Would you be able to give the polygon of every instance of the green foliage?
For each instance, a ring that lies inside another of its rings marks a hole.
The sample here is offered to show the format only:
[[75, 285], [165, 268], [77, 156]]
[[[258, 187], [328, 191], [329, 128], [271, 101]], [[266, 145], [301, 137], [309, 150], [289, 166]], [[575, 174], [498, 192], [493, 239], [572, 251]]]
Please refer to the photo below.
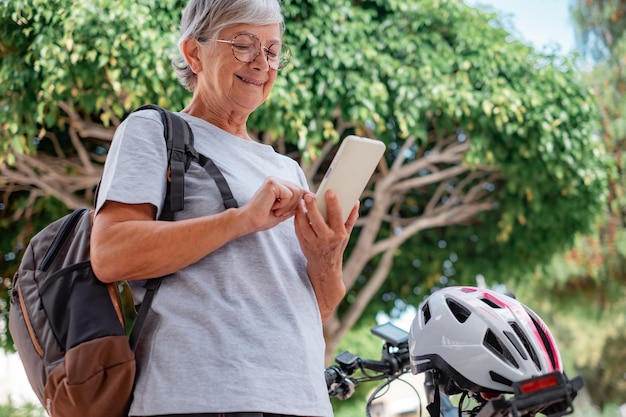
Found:
[[30, 138], [37, 137], [42, 138], [46, 129], [65, 129], [68, 116], [58, 105], [63, 102], [96, 118], [105, 126], [109, 125], [112, 118], [120, 117], [133, 108], [146, 102], [154, 102], [167, 107], [181, 107], [187, 95], [177, 84], [169, 63], [175, 53], [176, 33], [183, 1], [118, 1], [102, 0], [78, 3], [69, 0], [4, 1], [0, 9], [0, 34], [2, 41], [0, 75], [0, 107], [1, 142], [0, 156], [11, 158], [10, 149], [16, 152], [33, 152], [35, 144]]
[[6, 404], [0, 404], [0, 417], [42, 417], [47, 416], [43, 408], [37, 405], [31, 404], [27, 404], [19, 406], [14, 405], [12, 401], [10, 401]]
[[[478, 272], [491, 276], [518, 277], [570, 247], [576, 234], [594, 232], [596, 221], [602, 214], [613, 162], [604, 151], [604, 145], [598, 134], [598, 109], [590, 92], [581, 82], [575, 59], [541, 54], [520, 42], [512, 41], [497, 17], [465, 6], [462, 2], [429, 0], [410, 2], [360, 2], [360, 9], [345, 14], [344, 20], [334, 21], [334, 13], [341, 14], [341, 2], [303, 14], [302, 22], [294, 31], [305, 49], [311, 41], [308, 28], [316, 17], [322, 25], [331, 26], [332, 36], [318, 36], [310, 50], [326, 54], [321, 58], [311, 53], [312, 62], [296, 72], [307, 71], [308, 89], [320, 92], [312, 98], [317, 115], [327, 106], [324, 101], [330, 96], [355, 127], [387, 141], [389, 164], [398, 155], [393, 153], [409, 135], [417, 135], [420, 142], [406, 159], [418, 158], [432, 150], [425, 144], [430, 134], [457, 135], [460, 140], [471, 140], [472, 146], [464, 162], [478, 171], [486, 167], [497, 170], [501, 176], [496, 182], [483, 184], [496, 199], [498, 210], [484, 213], [473, 222], [422, 231], [399, 248], [394, 259], [394, 268], [381, 293], [387, 295], [387, 310], [398, 297], [411, 303], [426, 289], [436, 285], [472, 282]], [[399, 217], [419, 212], [441, 184], [437, 183], [403, 196]], [[358, 107], [341, 98], [361, 101]], [[323, 65], [331, 66], [331, 71], [320, 73]], [[394, 234], [396, 230], [386, 229], [381, 234]], [[460, 179], [449, 184], [453, 187], [461, 183]], [[360, 76], [360, 83], [350, 81]]]
[[[280, 76], [269, 101], [254, 114], [249, 124], [256, 130], [297, 144], [306, 157], [315, 157], [322, 142], [337, 139], [352, 130], [384, 139], [393, 151], [410, 135], [416, 135], [423, 144], [431, 133], [464, 131], [473, 143], [465, 162], [474, 167], [488, 166], [501, 172], [502, 184], [494, 184], [499, 210], [480, 219], [480, 230], [459, 227], [433, 231], [431, 236], [421, 235], [408, 247], [432, 248], [442, 235], [477, 264], [472, 271], [499, 264], [524, 268], [569, 245], [574, 233], [589, 231], [590, 220], [600, 213], [608, 179], [600, 141], [593, 134], [598, 116], [588, 91], [579, 85], [572, 61], [538, 54], [520, 42], [511, 42], [497, 17], [468, 7], [459, 0], [415, 0], [408, 2], [361, 1], [357, 6], [345, 0], [312, 3], [296, 0], [283, 4], [288, 28], [284, 39], [296, 52], [293, 62]], [[172, 108], [182, 108], [188, 95], [177, 83], [168, 62], [175, 55], [176, 27], [184, 2], [129, 1], [113, 2], [105, 0], [75, 4], [69, 0], [44, 1], [6, 1], [0, 16], [3, 40], [1, 78], [0, 96], [6, 111], [1, 113], [3, 148], [25, 153], [34, 148], [32, 139], [46, 129], [66, 129], [68, 120], [58, 104], [65, 102], [106, 126], [143, 102], [154, 102]], [[422, 192], [406, 199], [406, 210], [419, 210], [419, 202], [434, 191], [426, 186]], [[475, 235], [479, 236], [478, 242], [466, 243]]]
[[608, 405], [601, 410], [594, 406], [584, 403], [579, 399], [575, 401], [575, 407], [574, 411], [571, 415], [571, 417], [621, 417], [619, 409], [619, 404], [614, 404]]
[[[624, 329], [626, 267], [625, 256], [625, 227], [626, 187], [623, 173], [626, 167], [624, 157], [626, 124], [624, 54], [626, 50], [626, 17], [623, 1], [596, 1], [576, 0], [572, 11], [579, 37], [579, 47], [592, 66], [583, 81], [592, 88], [598, 106], [601, 110], [601, 135], [607, 150], [614, 156], [616, 163], [610, 179], [606, 204], [609, 215], [605, 222], [597, 224], [598, 236], [579, 238], [574, 249], [562, 257], [556, 258], [538, 272], [532, 282], [537, 287], [534, 293], [547, 294], [559, 315], [553, 314], [557, 332], [563, 328], [566, 350], [573, 358], [574, 366], [584, 374], [594, 402], [604, 405], [612, 401], [623, 402], [624, 358], [619, 356], [620, 348], [613, 350], [624, 342], [618, 338]], [[621, 398], [616, 393], [614, 389], [621, 391]]]
[[626, 379], [625, 375], [626, 371], [626, 352], [624, 349], [624, 343], [626, 343], [626, 326], [623, 325], [614, 335], [606, 339], [603, 347], [600, 353], [600, 359], [594, 363], [589, 363], [581, 370], [588, 380], [594, 382], [588, 388], [592, 397], [601, 400], [600, 405], [604, 406], [608, 403], [613, 404], [623, 402], [626, 389]]

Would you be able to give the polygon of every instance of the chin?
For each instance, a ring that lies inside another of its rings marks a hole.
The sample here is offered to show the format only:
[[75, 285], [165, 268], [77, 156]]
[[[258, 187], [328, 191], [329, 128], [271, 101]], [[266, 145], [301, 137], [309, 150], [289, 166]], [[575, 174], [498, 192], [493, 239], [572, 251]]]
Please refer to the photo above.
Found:
[[249, 98], [238, 100], [236, 100], [237, 104], [243, 108], [247, 109], [251, 112], [255, 110], [260, 106], [266, 101], [267, 97], [259, 98], [255, 98], [249, 97]]

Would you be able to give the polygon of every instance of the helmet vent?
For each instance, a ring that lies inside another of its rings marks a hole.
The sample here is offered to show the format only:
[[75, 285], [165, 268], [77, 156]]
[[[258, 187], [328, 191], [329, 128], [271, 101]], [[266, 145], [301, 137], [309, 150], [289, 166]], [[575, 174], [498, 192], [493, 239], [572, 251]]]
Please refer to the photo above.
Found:
[[489, 350], [497, 356], [503, 361], [519, 370], [519, 366], [511, 353], [504, 345], [500, 340], [491, 330], [487, 330], [484, 338], [483, 343]]
[[516, 336], [516, 335], [508, 331], [504, 331], [504, 334], [513, 345], [520, 355], [524, 360], [528, 359], [528, 356], [525, 351], [523, 346], [521, 345], [519, 340]]
[[502, 307], [493, 301], [487, 298], [482, 298], [481, 301], [482, 301], [486, 304], [492, 308], [498, 309]]
[[542, 342], [548, 355], [553, 369], [558, 369], [557, 360], [555, 356], [555, 353], [552, 346], [551, 339], [546, 333], [544, 328], [535, 318], [534, 314], [530, 314], [530, 316], [536, 329], [540, 336]]
[[448, 307], [454, 316], [460, 323], [464, 323], [469, 317], [471, 313], [468, 309], [460, 304], [454, 300], [450, 299], [446, 299]]
[[422, 308], [422, 312], [424, 319], [424, 324], [428, 323], [430, 321], [431, 317], [431, 315], [429, 306], [428, 302], [427, 304], [426, 302]]
[[[516, 322], [510, 322], [509, 324], [516, 334], [521, 341], [526, 351], [530, 356], [532, 360], [535, 364], [538, 370], [541, 370], [539, 361], [535, 350], [532, 346], [527, 336]], [[526, 359], [525, 355], [522, 352], [522, 356]]]
[[489, 371], [490, 376], [493, 381], [504, 385], [511, 386], [513, 385], [512, 381], [505, 377], [493, 371]]

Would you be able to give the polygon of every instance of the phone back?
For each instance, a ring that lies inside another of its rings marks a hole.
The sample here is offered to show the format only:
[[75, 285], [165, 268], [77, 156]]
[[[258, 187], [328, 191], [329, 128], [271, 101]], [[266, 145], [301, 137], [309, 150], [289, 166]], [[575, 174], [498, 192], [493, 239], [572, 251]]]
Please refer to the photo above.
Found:
[[317, 205], [325, 220], [328, 220], [326, 202], [324, 197], [327, 190], [334, 190], [340, 201], [343, 221], [346, 221], [354, 205], [359, 199], [376, 168], [385, 150], [385, 144], [378, 140], [351, 135], [345, 138], [342, 142], [337, 153], [333, 159], [317, 191], [316, 196]]

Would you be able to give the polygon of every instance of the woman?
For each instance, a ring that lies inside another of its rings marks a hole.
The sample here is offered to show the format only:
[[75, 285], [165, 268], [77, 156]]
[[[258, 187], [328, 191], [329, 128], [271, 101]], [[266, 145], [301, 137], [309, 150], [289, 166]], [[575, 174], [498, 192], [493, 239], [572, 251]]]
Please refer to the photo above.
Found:
[[198, 165], [192, 164], [185, 177], [185, 206], [173, 222], [156, 221], [162, 210], [166, 184], [166, 153], [159, 113], [150, 110], [133, 113], [118, 129], [108, 157], [98, 200], [92, 238], [92, 263], [97, 276], [104, 282], [145, 279], [167, 275], [152, 306], [137, 352], [139, 369], [130, 416], [259, 416], [275, 415], [332, 416], [324, 378], [324, 345], [322, 325], [346, 293], [342, 278], [342, 256], [359, 213], [357, 204], [344, 225], [336, 197], [330, 192], [325, 196], [329, 212], [328, 224], [323, 219], [297, 163], [249, 137], [246, 124], [250, 114], [267, 99], [278, 72], [289, 59], [289, 49], [281, 44], [283, 20], [277, 0], [191, 0], [183, 14], [179, 44], [184, 61], [176, 66], [181, 83], [194, 93], [190, 103], [180, 114], [192, 126], [196, 150], [214, 159], [227, 181], [240, 208], [224, 210], [217, 187]]

